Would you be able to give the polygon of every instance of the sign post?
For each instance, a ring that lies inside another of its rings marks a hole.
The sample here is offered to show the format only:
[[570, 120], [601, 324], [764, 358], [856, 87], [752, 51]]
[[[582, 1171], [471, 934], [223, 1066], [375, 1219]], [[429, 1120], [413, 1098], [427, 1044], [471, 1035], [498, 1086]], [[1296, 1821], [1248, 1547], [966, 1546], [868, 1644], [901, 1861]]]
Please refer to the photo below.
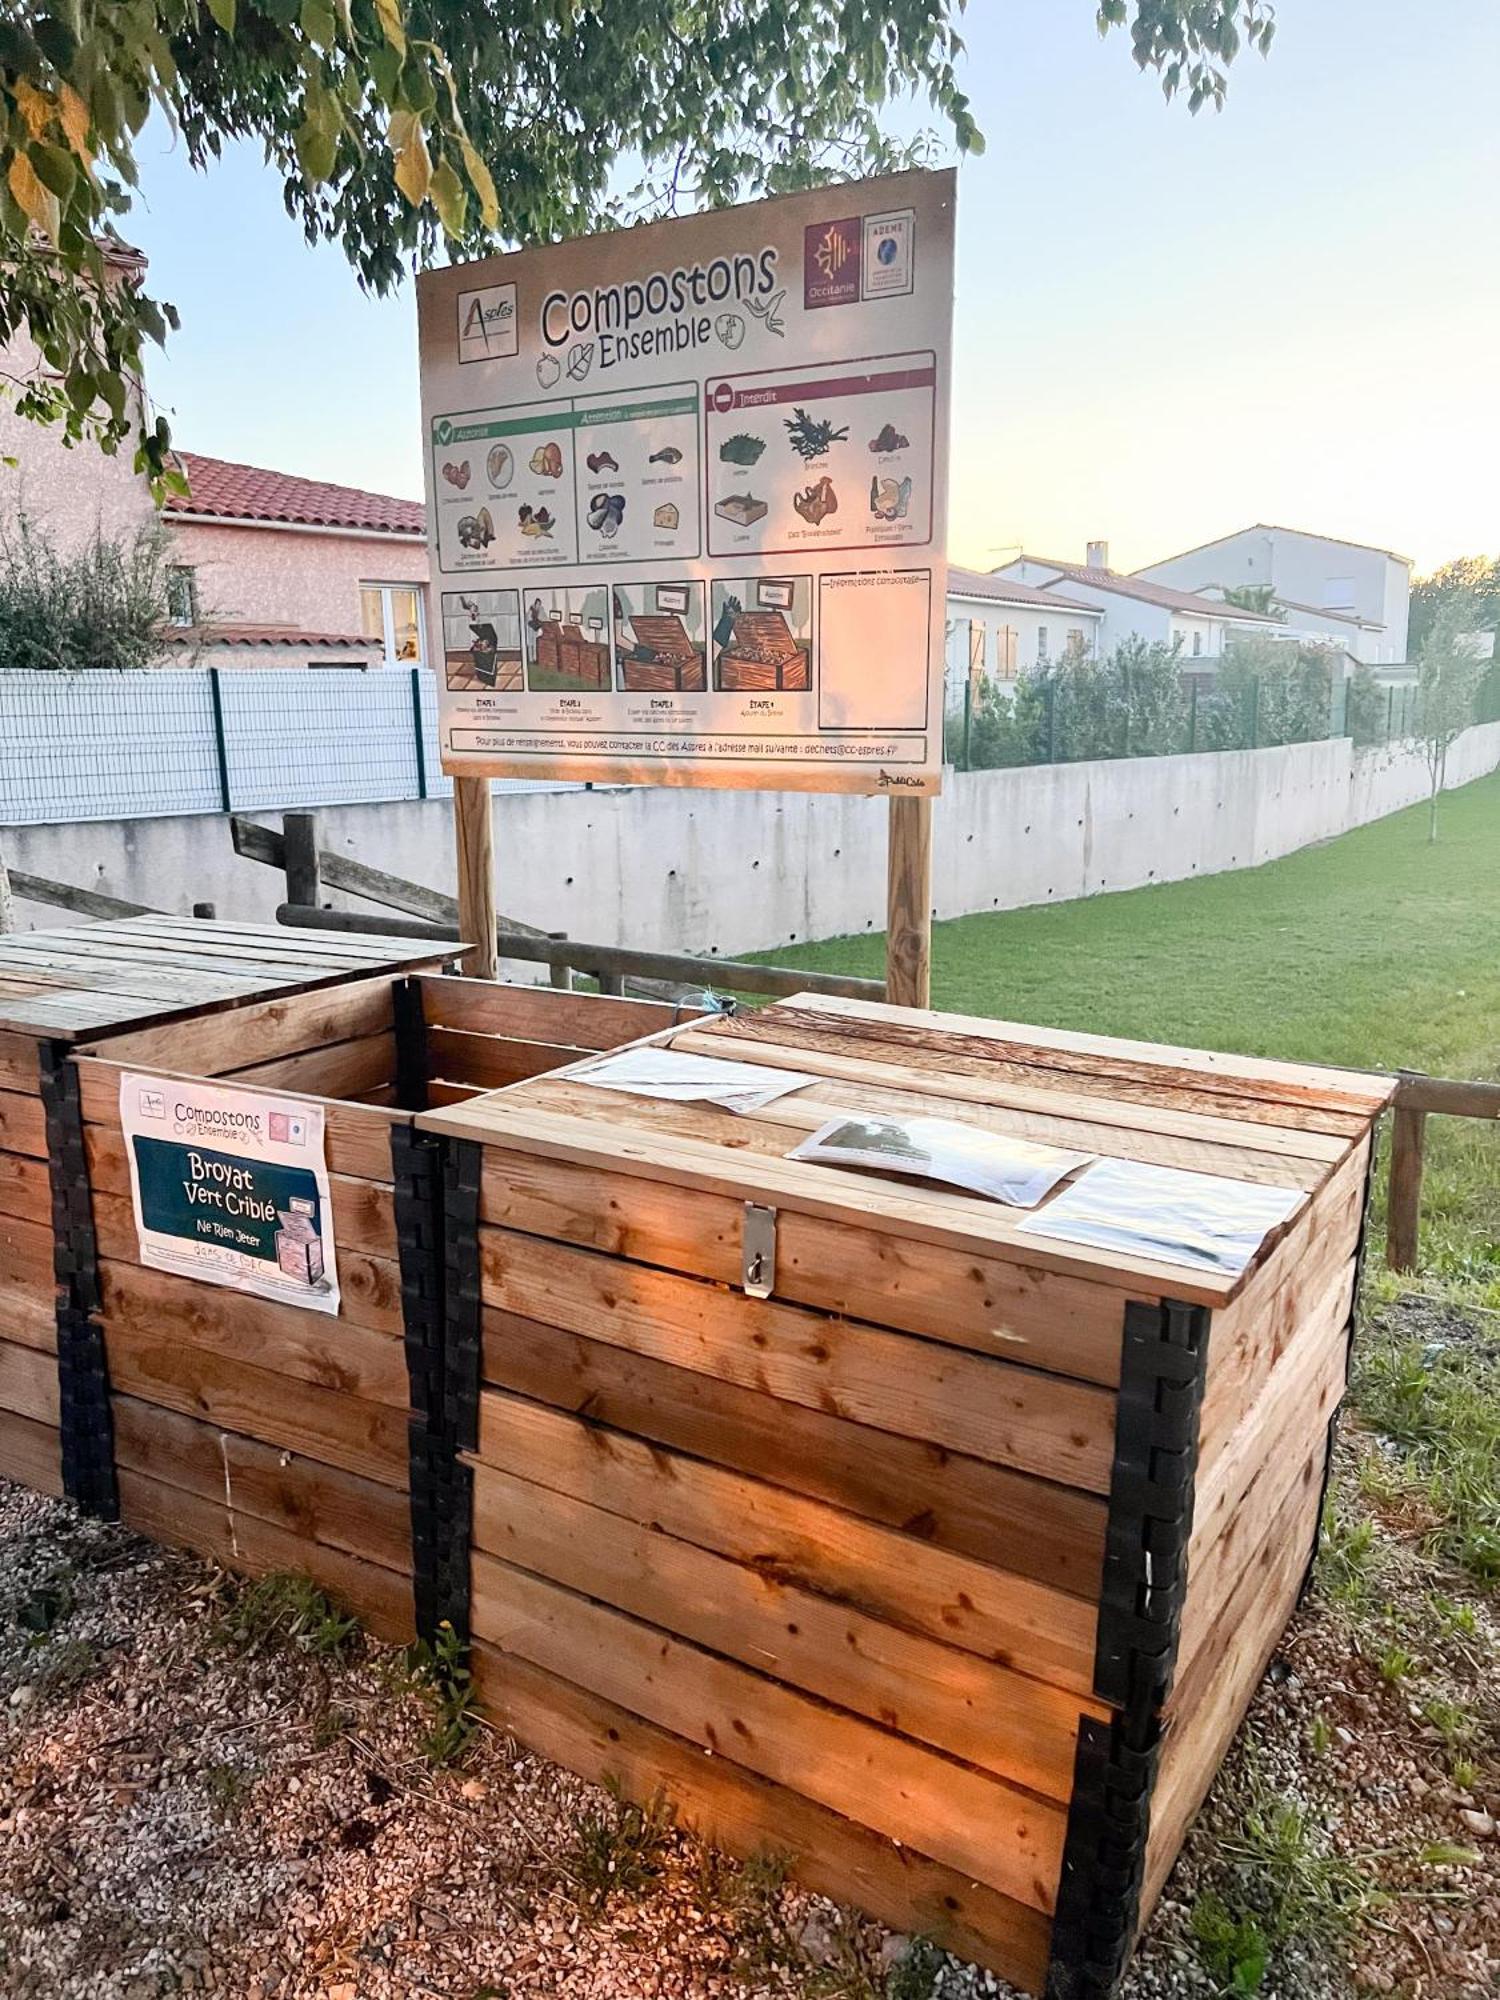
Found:
[[471, 970], [492, 972], [495, 952], [488, 781], [493, 777], [861, 792], [890, 798], [890, 997], [925, 1005], [930, 955], [930, 800], [941, 786], [954, 185], [953, 173], [915, 172], [812, 191], [428, 272], [418, 282], [426, 484], [433, 565], [429, 625], [439, 647], [441, 761], [454, 779], [461, 915]]

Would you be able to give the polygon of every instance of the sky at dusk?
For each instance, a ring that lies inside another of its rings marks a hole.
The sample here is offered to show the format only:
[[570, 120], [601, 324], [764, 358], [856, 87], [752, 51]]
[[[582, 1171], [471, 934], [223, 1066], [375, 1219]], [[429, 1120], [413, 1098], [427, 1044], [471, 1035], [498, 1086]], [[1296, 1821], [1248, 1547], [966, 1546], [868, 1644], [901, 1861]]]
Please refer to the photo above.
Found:
[[[1157, 81], [1134, 70], [1126, 36], [1096, 37], [1093, 0], [974, 0], [965, 23], [967, 88], [989, 149], [961, 167], [950, 548], [954, 560], [988, 568], [1026, 549], [1080, 558], [1086, 538], [1108, 539], [1113, 566], [1130, 569], [1259, 519], [1389, 546], [1428, 568], [1452, 556], [1500, 549], [1500, 264], [1495, 217], [1500, 175], [1500, 8], [1486, 0], [1281, 0], [1272, 55], [1241, 57], [1223, 114], [1164, 104]], [[369, 300], [335, 247], [310, 250], [281, 207], [279, 182], [247, 148], [200, 177], [156, 130], [142, 149], [142, 204], [125, 229], [151, 255], [153, 288], [179, 306], [185, 324], [149, 378], [182, 446], [292, 472], [418, 497], [421, 484], [413, 290]]]

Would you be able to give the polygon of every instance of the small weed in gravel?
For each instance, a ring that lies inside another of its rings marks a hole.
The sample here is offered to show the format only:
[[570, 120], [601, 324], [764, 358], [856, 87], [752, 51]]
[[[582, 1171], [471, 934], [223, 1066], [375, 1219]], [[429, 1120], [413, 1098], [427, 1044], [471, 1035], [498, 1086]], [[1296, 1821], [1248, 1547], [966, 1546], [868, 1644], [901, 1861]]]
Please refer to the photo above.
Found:
[[417, 1694], [429, 1705], [434, 1719], [422, 1745], [428, 1761], [439, 1768], [461, 1763], [480, 1721], [466, 1647], [449, 1621], [443, 1620], [435, 1643], [421, 1638], [405, 1650], [395, 1684], [402, 1691]]
[[343, 1664], [357, 1653], [362, 1635], [357, 1619], [341, 1611], [309, 1578], [290, 1571], [269, 1573], [244, 1585], [231, 1585], [215, 1633], [223, 1644], [240, 1653], [250, 1655], [284, 1646], [328, 1663]]
[[566, 1861], [567, 1872], [574, 1880], [579, 1901], [590, 1914], [599, 1914], [615, 1896], [637, 1897], [647, 1892], [661, 1875], [673, 1836], [673, 1815], [663, 1796], [658, 1795], [644, 1807], [627, 1800], [611, 1785], [608, 1805], [602, 1810], [591, 1809], [581, 1816], [574, 1845]]

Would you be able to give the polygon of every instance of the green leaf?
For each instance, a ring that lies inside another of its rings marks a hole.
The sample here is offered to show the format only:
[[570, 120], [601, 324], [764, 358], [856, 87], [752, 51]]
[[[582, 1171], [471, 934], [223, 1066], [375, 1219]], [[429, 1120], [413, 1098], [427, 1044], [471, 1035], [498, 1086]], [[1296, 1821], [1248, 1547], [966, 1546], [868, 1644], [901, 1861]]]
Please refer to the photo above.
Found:
[[386, 40], [399, 56], [405, 57], [407, 44], [404, 24], [399, 0], [372, 0]]
[[466, 171], [480, 203], [481, 218], [486, 229], [495, 230], [499, 225], [499, 203], [494, 181], [486, 164], [466, 134], [459, 134], [459, 144]]
[[295, 132], [293, 144], [298, 163], [306, 179], [315, 186], [326, 182], [332, 174], [337, 154], [337, 129], [310, 117]]
[[60, 147], [36, 143], [28, 149], [28, 155], [39, 178], [61, 203], [66, 204], [71, 196], [77, 181], [77, 168], [73, 157]]
[[320, 50], [330, 50], [336, 45], [338, 38], [338, 23], [331, 0], [302, 0], [300, 24], [303, 35]]
[[445, 155], [432, 173], [429, 193], [446, 233], [455, 240], [463, 235], [467, 219], [468, 200], [467, 191], [450, 161]]
[[206, 0], [209, 12], [216, 23], [226, 36], [233, 36], [235, 27], [236, 11], [236, 0]]

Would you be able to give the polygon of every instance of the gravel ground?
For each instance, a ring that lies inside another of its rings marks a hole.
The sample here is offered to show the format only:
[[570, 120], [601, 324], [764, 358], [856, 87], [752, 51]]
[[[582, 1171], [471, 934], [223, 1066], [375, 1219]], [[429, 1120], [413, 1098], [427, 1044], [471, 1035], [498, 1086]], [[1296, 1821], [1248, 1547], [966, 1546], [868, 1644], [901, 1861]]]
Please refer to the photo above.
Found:
[[[545, 1995], [561, 2000], [925, 2000], [1008, 1995], [1001, 1983], [778, 1883], [766, 1870], [738, 1870], [667, 1828], [623, 1838], [621, 1809], [605, 1795], [481, 1729], [457, 1768], [434, 1770], [423, 1749], [432, 1714], [401, 1677], [401, 1655], [356, 1639], [352, 1658], [327, 1660], [267, 1637], [224, 1638], [238, 1588], [215, 1569], [0, 1483], [0, 1994], [7, 2000], [135, 2000], [190, 1991], [248, 2000], [513, 2000]], [[1192, 2000], [1233, 1990], [1279, 2000], [1341, 2000], [1352, 1993], [1396, 1993], [1408, 2000], [1495, 2000], [1500, 1982], [1500, 1638], [1486, 1608], [1418, 1551], [1423, 1522], [1394, 1517], [1376, 1525], [1359, 1616], [1317, 1597], [1297, 1618], [1135, 1960], [1126, 2000]], [[1213, 1975], [1193, 1920], [1208, 1895], [1232, 1913], [1254, 1911], [1277, 1940], [1257, 1986]], [[1343, 1447], [1347, 1492], [1359, 1457], [1380, 1447], [1358, 1437]], [[1391, 1675], [1397, 1632], [1410, 1670]], [[1452, 1613], [1433, 1614], [1434, 1588]]]

